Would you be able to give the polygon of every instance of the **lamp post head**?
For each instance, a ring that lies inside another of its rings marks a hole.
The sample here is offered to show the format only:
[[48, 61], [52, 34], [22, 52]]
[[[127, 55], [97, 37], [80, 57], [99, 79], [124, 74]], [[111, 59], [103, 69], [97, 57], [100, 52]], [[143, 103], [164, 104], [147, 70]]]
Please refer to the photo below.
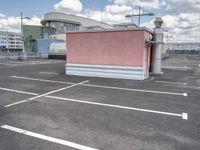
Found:
[[147, 14], [150, 16], [154, 16], [156, 14], [152, 13]]
[[154, 23], [156, 27], [157, 28], [161, 28], [163, 23], [163, 21], [161, 17], [157, 17], [155, 21], [154, 22]]
[[127, 15], [124, 17], [129, 18], [131, 17], [131, 15]]

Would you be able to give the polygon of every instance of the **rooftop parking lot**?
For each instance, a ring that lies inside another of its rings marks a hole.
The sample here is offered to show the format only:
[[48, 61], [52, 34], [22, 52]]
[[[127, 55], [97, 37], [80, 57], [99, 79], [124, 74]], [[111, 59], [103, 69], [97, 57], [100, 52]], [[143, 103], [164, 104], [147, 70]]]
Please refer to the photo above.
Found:
[[183, 55], [181, 56], [174, 56], [163, 61], [163, 74], [158, 76], [153, 76], [147, 80], [143, 81], [98, 78], [70, 76], [66, 76], [64, 68], [65, 61], [49, 60], [13, 61], [0, 62], [0, 150], [77, 150], [163, 150], [200, 150], [200, 144], [200, 59], [197, 57], [187, 57]]

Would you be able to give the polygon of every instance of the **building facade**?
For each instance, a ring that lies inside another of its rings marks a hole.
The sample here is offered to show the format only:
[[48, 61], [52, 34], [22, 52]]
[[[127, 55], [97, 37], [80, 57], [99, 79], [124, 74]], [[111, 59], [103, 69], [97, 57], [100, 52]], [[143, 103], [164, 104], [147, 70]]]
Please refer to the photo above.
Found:
[[52, 12], [45, 14], [44, 18], [41, 22], [42, 25], [48, 27], [52, 27], [56, 29], [56, 34], [63, 34], [69, 31], [75, 31], [89, 29], [98, 29], [96, 28], [103, 29], [111, 29], [112, 27], [111, 25], [101, 22], [91, 19], [85, 17], [77, 16], [69, 14], [62, 13], [56, 12]]
[[0, 31], [0, 48], [1, 50], [14, 51], [22, 51], [22, 41], [21, 34], [19, 33], [4, 31]]
[[166, 43], [165, 45], [165, 49], [167, 53], [174, 54], [172, 53], [177, 54], [200, 54], [200, 43], [196, 42], [198, 43]]
[[37, 26], [29, 25], [23, 25], [23, 30], [24, 44], [24, 48], [26, 52], [36, 52], [37, 50], [37, 40], [40, 39], [48, 39], [51, 34], [55, 34], [55, 29], [50, 27]]

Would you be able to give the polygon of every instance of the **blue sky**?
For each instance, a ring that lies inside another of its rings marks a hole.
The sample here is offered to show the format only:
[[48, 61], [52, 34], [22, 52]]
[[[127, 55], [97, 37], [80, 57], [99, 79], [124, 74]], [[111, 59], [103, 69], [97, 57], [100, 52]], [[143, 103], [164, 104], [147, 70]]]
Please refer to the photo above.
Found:
[[[164, 21], [164, 29], [170, 32], [166, 33], [171, 35], [175, 38], [184, 39], [190, 40], [188, 39], [200, 39], [200, 0], [0, 0], [0, 30], [4, 29], [18, 32], [19, 30], [20, 19], [19, 18], [20, 12], [22, 11], [24, 16], [28, 16], [32, 19], [24, 21], [25, 24], [36, 25], [40, 25], [40, 22], [43, 17], [45, 13], [55, 11], [79, 15], [93, 19], [98, 20], [102, 19], [104, 22], [112, 24], [127, 22], [131, 22], [131, 20], [125, 18], [125, 14], [137, 14], [139, 5], [142, 9], [142, 12], [152, 12], [156, 14], [154, 17], [142, 17], [141, 21], [143, 26], [150, 28], [154, 27], [153, 20], [158, 16], [162, 17]], [[133, 21], [137, 24], [137, 17], [135, 17]]]
[[[54, 11], [54, 4], [58, 3], [61, 0], [0, 0], [0, 13], [2, 13], [8, 16], [19, 16], [21, 11], [26, 15], [29, 16], [33, 16], [35, 15], [39, 17], [43, 17], [44, 13], [51, 11]], [[100, 10], [105, 7], [106, 4], [108, 4], [108, 1], [106, 0], [82, 0], [82, 1], [84, 8], [89, 8], [93, 9]]]

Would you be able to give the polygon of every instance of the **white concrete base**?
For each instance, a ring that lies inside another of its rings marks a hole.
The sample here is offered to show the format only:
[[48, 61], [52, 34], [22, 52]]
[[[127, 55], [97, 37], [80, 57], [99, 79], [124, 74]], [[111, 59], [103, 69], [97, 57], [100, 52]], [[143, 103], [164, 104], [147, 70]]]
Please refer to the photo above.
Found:
[[74, 75], [83, 76], [100, 77], [111, 78], [128, 79], [139, 80], [143, 80], [146, 78], [144, 72], [145, 69], [142, 67], [136, 67], [122, 66], [104, 65], [96, 65], [78, 64], [66, 64], [65, 67], [67, 76], [68, 75]]

